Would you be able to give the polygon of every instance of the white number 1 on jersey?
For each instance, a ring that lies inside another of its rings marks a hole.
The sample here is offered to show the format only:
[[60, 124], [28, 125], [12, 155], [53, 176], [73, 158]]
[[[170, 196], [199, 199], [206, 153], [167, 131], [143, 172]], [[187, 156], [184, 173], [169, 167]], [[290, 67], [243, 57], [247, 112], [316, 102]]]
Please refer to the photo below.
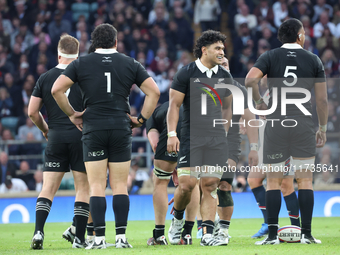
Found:
[[111, 93], [111, 73], [109, 72], [105, 72], [104, 74], [107, 78], [107, 93]]

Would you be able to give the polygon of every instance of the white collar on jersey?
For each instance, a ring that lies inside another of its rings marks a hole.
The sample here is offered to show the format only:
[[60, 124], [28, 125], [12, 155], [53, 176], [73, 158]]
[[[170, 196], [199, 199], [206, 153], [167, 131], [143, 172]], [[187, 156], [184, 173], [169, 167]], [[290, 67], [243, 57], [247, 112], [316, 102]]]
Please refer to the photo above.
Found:
[[218, 71], [218, 65], [215, 66], [211, 69], [210, 69], [203, 65], [201, 61], [199, 60], [201, 59], [197, 59], [195, 62], [197, 66], [202, 73], [203, 73], [207, 72], [206, 73], [209, 78], [211, 78], [212, 72], [214, 72], [216, 74]]
[[302, 46], [296, 43], [286, 43], [282, 45], [281, 48], [290, 49], [304, 49], [301, 47]]
[[66, 69], [66, 66], [67, 68], [68, 64], [59, 64], [55, 67], [59, 69], [64, 69], [62, 70]]
[[97, 49], [96, 48], [95, 53], [102, 54], [109, 54], [118, 53], [117, 50], [112, 48], [108, 49], [104, 49], [100, 48], [102, 49]]

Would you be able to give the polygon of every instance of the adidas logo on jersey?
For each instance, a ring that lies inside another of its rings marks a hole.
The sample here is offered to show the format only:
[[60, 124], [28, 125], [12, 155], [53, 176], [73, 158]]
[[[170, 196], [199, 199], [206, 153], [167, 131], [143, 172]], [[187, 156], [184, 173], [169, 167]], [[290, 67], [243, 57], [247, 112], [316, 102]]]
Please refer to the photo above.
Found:
[[201, 81], [197, 78], [194, 82], [199, 82]]

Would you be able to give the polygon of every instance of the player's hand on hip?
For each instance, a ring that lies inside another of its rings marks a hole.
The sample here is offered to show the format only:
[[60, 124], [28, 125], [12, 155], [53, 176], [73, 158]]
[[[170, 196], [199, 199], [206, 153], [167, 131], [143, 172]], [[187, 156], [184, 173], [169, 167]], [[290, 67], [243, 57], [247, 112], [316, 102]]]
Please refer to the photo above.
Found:
[[127, 114], [130, 119], [130, 122], [131, 128], [137, 128], [142, 126], [143, 125], [139, 122], [138, 121], [137, 117], [131, 116], [128, 114]]
[[74, 114], [69, 116], [70, 119], [73, 124], [76, 125], [77, 129], [78, 128], [81, 132], [83, 128], [83, 115], [85, 111], [85, 109], [83, 112], [79, 112], [75, 111]]
[[253, 166], [257, 166], [258, 164], [258, 155], [257, 151], [253, 150], [251, 150], [248, 155], [248, 162], [251, 167]]
[[[256, 107], [257, 110], [267, 110], [268, 109], [267, 105], [263, 102], [261, 104], [257, 104]], [[260, 118], [265, 120], [266, 118], [266, 116], [264, 115], [260, 115]]]
[[316, 147], [318, 148], [322, 148], [325, 144], [327, 140], [326, 135], [326, 133], [321, 131], [322, 130], [318, 130], [316, 133]]
[[167, 150], [169, 153], [173, 153], [173, 152], [177, 153], [179, 150], [180, 142], [177, 136], [172, 136], [174, 137], [168, 137], [167, 144]]

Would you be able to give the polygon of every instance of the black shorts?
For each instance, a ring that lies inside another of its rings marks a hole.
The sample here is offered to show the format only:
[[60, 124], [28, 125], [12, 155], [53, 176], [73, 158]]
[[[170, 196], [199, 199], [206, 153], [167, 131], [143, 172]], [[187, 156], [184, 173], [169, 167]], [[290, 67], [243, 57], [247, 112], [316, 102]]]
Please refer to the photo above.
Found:
[[[312, 118], [305, 116], [298, 117], [288, 117], [285, 119], [295, 119], [298, 124], [294, 127], [283, 127], [279, 121], [274, 121], [274, 127], [272, 127], [272, 121], [267, 121], [265, 129], [264, 137], [263, 156], [263, 163], [268, 164], [273, 164], [283, 162], [291, 156], [294, 157], [307, 158], [315, 156], [316, 150], [316, 142], [315, 135], [314, 126]], [[283, 125], [290, 126], [296, 125], [294, 121], [285, 121]]]
[[231, 134], [231, 136], [228, 132], [227, 142], [228, 140], [228, 157], [236, 162], [236, 164], [238, 164], [240, 155], [241, 155], [241, 138], [239, 134]]
[[168, 140], [167, 133], [167, 129], [164, 129], [160, 135], [155, 154], [154, 158], [158, 160], [162, 160], [174, 162], [177, 162], [178, 156], [178, 154], [176, 153], [168, 153], [167, 150], [167, 138]]
[[229, 184], [232, 185], [234, 179], [235, 173], [233, 172], [223, 172], [223, 173], [222, 177], [220, 181], [225, 181]]
[[86, 172], [83, 160], [83, 155], [82, 142], [80, 141], [76, 143], [48, 143], [45, 149], [45, 161], [43, 171], [65, 172], [69, 172], [71, 168], [71, 170], [82, 172]]
[[93, 161], [97, 161], [105, 159], [108, 159], [108, 162], [125, 162], [131, 160], [132, 146], [132, 138], [131, 131], [123, 130], [100, 130], [96, 131], [93, 131], [83, 135], [82, 139], [83, 143], [83, 154], [84, 162]]
[[228, 158], [228, 154], [227, 137], [210, 137], [190, 136], [186, 136], [182, 135], [180, 143], [180, 149], [178, 159], [178, 168], [191, 167], [201, 166], [205, 165], [210, 166], [215, 166], [217, 165], [222, 168], [228, 166], [227, 162]]

